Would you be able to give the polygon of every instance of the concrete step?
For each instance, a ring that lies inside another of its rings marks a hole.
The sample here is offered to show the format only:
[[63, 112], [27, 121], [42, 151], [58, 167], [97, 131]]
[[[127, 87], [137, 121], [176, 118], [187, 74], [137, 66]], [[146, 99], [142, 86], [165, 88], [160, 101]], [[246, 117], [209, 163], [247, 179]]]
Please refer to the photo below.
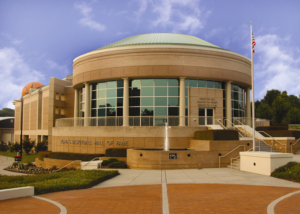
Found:
[[235, 166], [227, 165], [227, 168], [233, 169], [240, 170], [240, 167]]

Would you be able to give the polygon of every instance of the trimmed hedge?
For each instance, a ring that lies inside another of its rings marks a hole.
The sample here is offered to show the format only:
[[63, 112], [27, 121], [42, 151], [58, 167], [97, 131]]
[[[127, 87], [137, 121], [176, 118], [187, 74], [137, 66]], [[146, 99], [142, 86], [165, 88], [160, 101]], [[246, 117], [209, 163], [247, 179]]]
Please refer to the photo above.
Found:
[[127, 157], [127, 149], [125, 148], [121, 148], [119, 149], [106, 149], [105, 154], [106, 157]]
[[110, 158], [107, 160], [103, 160], [102, 165], [105, 166], [109, 165], [109, 164], [114, 162], [118, 162], [119, 161], [115, 158]]
[[[268, 134], [273, 137], [295, 137], [295, 139], [299, 139], [300, 137], [300, 131], [288, 130], [273, 130], [269, 131], [264, 131]], [[260, 133], [264, 135], [266, 134], [262, 133]]]
[[274, 177], [288, 180], [298, 182], [300, 182], [300, 175], [299, 177], [300, 171], [300, 163], [294, 162], [289, 162], [289, 163], [274, 170], [275, 171], [271, 173], [271, 176]]
[[116, 161], [118, 162], [113, 162], [108, 164], [108, 167], [111, 168], [127, 168], [127, 164], [123, 161]]
[[49, 153], [51, 152], [44, 151], [40, 151], [39, 153], [38, 151], [38, 159], [42, 161], [45, 159], [43, 158], [48, 158], [49, 157]]
[[119, 174], [117, 170], [110, 171], [104, 170], [106, 171], [100, 170], [77, 170], [71, 171], [62, 172], [47, 174], [43, 174], [27, 176], [0, 176], [0, 189], [4, 189], [21, 187], [28, 186], [33, 186], [34, 188], [35, 195], [68, 190], [83, 189], [90, 188], [98, 184]]
[[288, 124], [282, 123], [273, 123], [271, 120], [270, 126], [282, 126], [280, 127], [284, 126], [288, 127]]
[[196, 131], [194, 135], [194, 139], [197, 140], [205, 140], [218, 141], [235, 140], [239, 140], [239, 138], [238, 131], [234, 130], [208, 130], [204, 131]]
[[48, 155], [49, 158], [53, 159], [70, 160], [74, 160], [89, 161], [95, 158], [96, 157], [102, 157], [106, 155], [102, 154], [86, 154], [70, 153], [66, 153], [50, 152]]
[[288, 126], [263, 126], [259, 127], [256, 127], [255, 130], [258, 131], [264, 131], [279, 130], [288, 130]]

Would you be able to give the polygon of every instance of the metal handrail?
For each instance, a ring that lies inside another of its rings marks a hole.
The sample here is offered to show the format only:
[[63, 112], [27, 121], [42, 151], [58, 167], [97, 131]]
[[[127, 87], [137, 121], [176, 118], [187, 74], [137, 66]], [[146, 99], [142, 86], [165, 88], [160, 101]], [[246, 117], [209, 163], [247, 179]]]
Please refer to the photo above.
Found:
[[229, 122], [229, 125], [230, 123], [232, 127], [236, 129], [237, 129], [238, 133], [239, 133], [240, 137], [245, 137], [239, 132], [241, 131], [237, 128], [235, 126], [229, 119], [225, 119], [225, 121]]
[[216, 119], [217, 123], [219, 123], [222, 128], [227, 130], [227, 129], [222, 122], [218, 119]]
[[291, 144], [291, 153], [294, 153], [292, 151], [292, 147], [299, 142], [300, 138], [293, 144]]
[[[97, 159], [100, 160], [102, 159], [100, 157], [96, 157], [94, 158], [83, 165], [84, 166], [88, 165], [90, 162], [96, 159], [97, 161]], [[101, 163], [100, 165], [100, 170], [101, 168]]]
[[221, 159], [221, 158], [225, 157], [231, 153], [235, 150], [240, 147], [244, 147], [244, 152], [245, 150], [245, 145], [239, 145], [239, 146], [235, 148], [223, 156], [219, 156], [219, 167], [220, 169]]
[[[274, 139], [275, 141], [283, 146], [285, 146], [285, 152], [287, 152], [287, 147], [286, 149], [287, 145], [285, 144], [283, 144], [281, 143], [270, 135], [264, 131], [258, 131], [259, 133], [263, 133], [272, 138], [272, 142]], [[271, 143], [274, 144], [274, 142]], [[265, 143], [266, 143], [266, 142], [265, 141]]]
[[53, 170], [52, 172], [57, 172], [69, 165], [77, 161], [80, 161], [81, 163], [81, 160], [76, 160], [62, 167], [57, 170]]
[[[232, 165], [233, 161], [232, 162], [233, 159], [237, 159], [241, 156], [240, 155], [235, 158], [231, 158], [231, 169], [232, 169]], [[248, 151], [247, 149], [247, 152], [254, 149], [252, 148], [254, 147], [250, 148]]]

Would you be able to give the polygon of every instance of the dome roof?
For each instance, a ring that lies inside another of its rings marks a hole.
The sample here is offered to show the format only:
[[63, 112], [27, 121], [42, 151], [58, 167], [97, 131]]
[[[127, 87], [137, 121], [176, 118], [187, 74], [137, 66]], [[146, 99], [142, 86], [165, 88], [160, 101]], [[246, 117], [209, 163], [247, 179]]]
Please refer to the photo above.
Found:
[[42, 83], [38, 82], [31, 82], [27, 84], [26, 85], [23, 89], [22, 92], [22, 96], [27, 95], [25, 94], [29, 94], [32, 89], [36, 89], [35, 90], [43, 87], [44, 85]]
[[130, 46], [145, 45], [180, 45], [197, 46], [213, 48], [221, 49], [221, 48], [203, 40], [193, 36], [181, 34], [171, 33], [151, 33], [149, 34], [144, 34], [132, 36], [116, 42], [98, 49], [96, 50], [99, 50], [118, 47]]

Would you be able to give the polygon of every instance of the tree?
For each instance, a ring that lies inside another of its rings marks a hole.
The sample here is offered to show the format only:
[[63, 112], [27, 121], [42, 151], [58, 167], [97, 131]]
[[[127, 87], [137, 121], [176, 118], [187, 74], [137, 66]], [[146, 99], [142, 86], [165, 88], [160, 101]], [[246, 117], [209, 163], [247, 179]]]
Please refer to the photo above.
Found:
[[300, 122], [300, 110], [294, 107], [290, 108], [290, 109], [286, 115], [283, 121], [283, 123], [290, 124], [299, 124]]
[[290, 102], [289, 102], [284, 99], [279, 95], [273, 102], [272, 104], [273, 114], [273, 119], [275, 123], [282, 123], [282, 122], [289, 110], [290, 110], [291, 106]]
[[30, 141], [30, 139], [26, 139], [28, 140], [23, 140], [23, 141], [22, 145], [23, 149], [27, 155], [28, 155], [31, 150], [32, 152], [32, 150], [35, 145], [35, 141]]
[[273, 111], [271, 107], [267, 104], [263, 104], [265, 105], [260, 105], [257, 110], [256, 113], [256, 117], [259, 118], [263, 119], [267, 119], [271, 120], [273, 116]]
[[41, 151], [47, 151], [47, 145], [45, 141], [43, 141], [39, 143], [38, 142], [36, 146], [34, 146], [35, 152], [37, 153]]
[[300, 107], [300, 100], [297, 96], [293, 95], [288, 96], [288, 99], [291, 104], [291, 106], [299, 109]]
[[274, 101], [277, 97], [277, 96], [282, 94], [281, 93], [279, 90], [274, 90], [274, 89], [270, 91], [267, 91], [266, 95], [264, 97], [261, 101], [262, 103], [267, 104], [270, 106], [272, 106], [272, 105]]
[[0, 110], [0, 117], [5, 117], [9, 116], [14, 117], [14, 109], [6, 108], [2, 108], [4, 109]]

